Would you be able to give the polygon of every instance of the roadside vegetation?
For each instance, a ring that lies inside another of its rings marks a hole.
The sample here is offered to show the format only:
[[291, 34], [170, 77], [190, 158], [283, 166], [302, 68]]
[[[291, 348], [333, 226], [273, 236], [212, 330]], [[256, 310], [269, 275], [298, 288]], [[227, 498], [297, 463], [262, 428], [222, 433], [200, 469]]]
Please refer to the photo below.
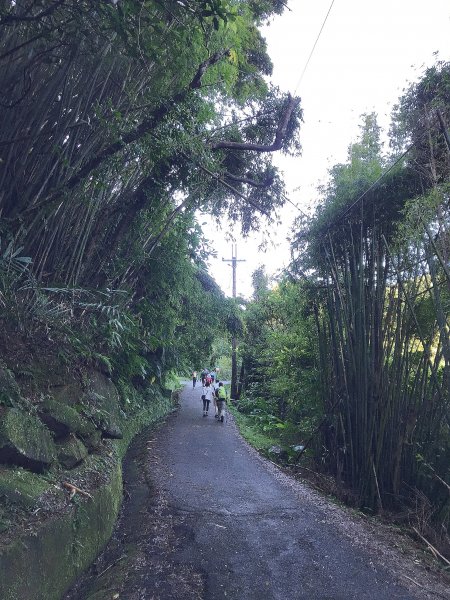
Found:
[[[196, 215], [206, 211], [221, 223], [226, 218], [240, 225], [244, 235], [274, 223], [285, 198], [282, 176], [272, 161], [273, 152], [300, 153], [301, 101], [268, 83], [272, 65], [258, 28], [285, 9], [283, 0], [90, 0], [20, 0], [0, 3], [0, 192], [0, 419], [26, 415], [54, 442], [40, 416], [46, 405], [67, 404], [91, 424], [103, 394], [90, 392], [87, 378], [101, 372], [101, 385], [113, 386], [119, 424], [162, 396], [151, 389], [171, 387], [177, 375], [219, 364], [225, 377], [229, 366], [223, 358], [232, 335], [240, 338], [241, 369], [237, 418], [254, 444], [291, 464], [299, 464], [333, 480], [334, 494], [371, 514], [388, 512], [415, 532], [448, 567], [450, 502], [450, 352], [449, 329], [450, 299], [450, 64], [438, 63], [404, 93], [393, 115], [389, 152], [383, 151], [376, 115], [364, 115], [360, 140], [350, 146], [347, 163], [333, 166], [312, 218], [299, 217], [293, 227], [291, 268], [274, 289], [261, 269], [254, 274], [254, 298], [244, 309], [224, 295], [208, 272], [208, 249]], [[120, 436], [100, 418], [92, 437], [102, 447], [101, 435]], [[0, 529], [10, 527], [0, 509]], [[50, 453], [41, 471], [49, 469], [54, 456]], [[1, 460], [11, 463], [9, 449]]]
[[[170, 2], [127, 0], [115, 2], [48, 1], [39, 3], [6, 1], [0, 9], [0, 24], [4, 32], [0, 46], [0, 69], [2, 116], [0, 154], [2, 194], [0, 198], [0, 316], [4, 339], [38, 340], [41, 335], [60, 345], [60, 354], [69, 362], [75, 357], [102, 366], [116, 381], [165, 383], [165, 377], [211, 361], [215, 337], [227, 337], [237, 308], [226, 299], [207, 271], [209, 252], [196, 216], [198, 209], [240, 223], [245, 233], [269, 223], [280, 201], [283, 182], [270, 157], [274, 151], [299, 152], [300, 101], [266, 83], [272, 66], [258, 27], [285, 8], [282, 2], [264, 0], [236, 3], [223, 0]], [[2, 355], [11, 355], [5, 341]]]
[[[311, 218], [300, 214], [293, 228], [292, 261], [289, 270], [273, 287], [261, 269], [254, 273], [254, 297], [243, 312], [246, 333], [240, 341], [241, 371], [238, 409], [245, 417], [243, 426], [271, 435], [269, 444], [282, 447], [283, 462], [310, 469], [330, 482], [331, 493], [367, 513], [388, 515], [398, 523], [404, 524], [448, 570], [450, 555], [450, 395], [450, 203], [450, 64], [441, 62], [426, 71], [421, 80], [406, 90], [393, 111], [389, 151], [383, 151], [376, 114], [363, 115], [359, 140], [349, 146], [347, 162], [333, 166]], [[297, 456], [288, 449], [294, 444], [305, 447]]]
[[[151, 419], [160, 418], [172, 408], [170, 395], [179, 375], [214, 363], [220, 356], [217, 339], [225, 349], [239, 317], [235, 301], [227, 299], [208, 272], [208, 258], [215, 249], [207, 247], [197, 214], [208, 213], [218, 222], [218, 236], [225, 219], [231, 219], [247, 233], [270, 224], [283, 200], [284, 181], [271, 159], [274, 152], [294, 154], [300, 151], [299, 131], [302, 115], [300, 101], [267, 82], [272, 66], [259, 27], [286, 8], [279, 0], [121, 0], [114, 2], [103, 0], [14, 0], [0, 3], [0, 390], [0, 545], [7, 548], [16, 540], [24, 564], [45, 564], [30, 554], [19, 536], [27, 533], [30, 519], [40, 523], [66, 509], [66, 499], [75, 512], [83, 492], [94, 498], [103, 476], [111, 476], [114, 510], [108, 513], [108, 528], [112, 527], [121, 500], [120, 460], [131, 437]], [[55, 565], [26, 579], [14, 577], [3, 553], [0, 568], [10, 572], [1, 578], [1, 597], [50, 598], [41, 585], [56, 575], [62, 590], [74, 574]], [[83, 538], [83, 561], [71, 560], [73, 566], [92, 560], [84, 532], [74, 525], [74, 548]], [[18, 485], [25, 469], [37, 474], [26, 479], [37, 488], [25, 507], [26, 488]], [[59, 496], [53, 508], [42, 500], [40, 480]], [[62, 537], [52, 547], [57, 557], [67, 556]], [[112, 463], [108, 473], [95, 458], [103, 456]], [[11, 554], [11, 564], [23, 564]]]

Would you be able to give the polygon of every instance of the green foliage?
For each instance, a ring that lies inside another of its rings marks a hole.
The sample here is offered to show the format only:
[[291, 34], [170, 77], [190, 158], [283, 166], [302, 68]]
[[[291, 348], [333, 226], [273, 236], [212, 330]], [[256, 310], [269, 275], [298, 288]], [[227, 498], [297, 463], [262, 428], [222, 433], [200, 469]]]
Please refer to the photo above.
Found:
[[[449, 64], [440, 64], [427, 72], [422, 80], [407, 90], [394, 115], [395, 155], [383, 157], [376, 115], [364, 115], [360, 138], [350, 146], [347, 161], [331, 168], [328, 183], [320, 189], [321, 199], [312, 219], [298, 218], [292, 249], [295, 259], [290, 267], [290, 276], [271, 289], [262, 270], [254, 274], [255, 295], [244, 311], [245, 335], [242, 349], [244, 392], [238, 405], [247, 425], [282, 440], [291, 430], [308, 445], [318, 468], [333, 473], [338, 488], [345, 486], [366, 511], [415, 507], [420, 499], [427, 516], [418, 513], [416, 526], [444, 541], [448, 525], [448, 459], [450, 431], [448, 412], [450, 372], [449, 217], [449, 156], [437, 110], [448, 123]], [[416, 143], [404, 158], [397, 158], [409, 140]]]
[[265, 280], [261, 272], [254, 276], [256, 300], [246, 308], [245, 315], [246, 334], [242, 351], [244, 366], [246, 396], [265, 398], [272, 406], [270, 413], [281, 419], [287, 418], [296, 421], [315, 413], [318, 400], [316, 379], [317, 375], [316, 346], [314, 342], [311, 315], [308, 314], [308, 297], [304, 289], [284, 280], [273, 290], [269, 291], [260, 283]]
[[131, 380], [138, 386], [156, 379], [162, 382], [174, 371], [210, 362], [214, 338], [243, 330], [237, 306], [225, 300], [206, 270], [209, 251], [194, 215], [199, 208], [240, 221], [244, 232], [259, 228], [282, 199], [283, 182], [271, 159], [273, 145], [286, 154], [300, 151], [298, 133], [302, 114], [299, 103], [266, 82], [272, 66], [259, 25], [285, 8], [279, 1], [255, 0], [236, 3], [229, 0], [124, 0], [117, 3], [64, 1], [52, 3], [8, 3], [0, 7], [0, 23], [6, 32], [0, 43], [0, 77], [3, 105], [7, 113], [0, 141], [1, 185], [0, 211], [8, 226], [1, 224], [0, 265], [0, 303], [6, 321], [31, 335], [39, 329], [68, 342], [78, 354], [109, 372], [117, 380]]

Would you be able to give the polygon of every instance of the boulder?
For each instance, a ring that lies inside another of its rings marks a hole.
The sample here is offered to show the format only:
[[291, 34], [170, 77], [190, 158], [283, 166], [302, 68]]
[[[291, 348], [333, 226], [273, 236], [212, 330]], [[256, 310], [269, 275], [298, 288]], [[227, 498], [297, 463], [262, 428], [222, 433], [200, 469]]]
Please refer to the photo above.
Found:
[[56, 439], [65, 438], [72, 432], [83, 439], [88, 439], [95, 434], [95, 426], [89, 421], [81, 415], [73, 408], [51, 398], [46, 398], [39, 407], [39, 417], [48, 428], [53, 432]]
[[83, 393], [82, 385], [78, 381], [68, 382], [62, 382], [58, 380], [49, 382], [48, 389], [52, 397], [58, 402], [72, 406], [78, 404]]
[[57, 456], [60, 464], [67, 469], [72, 469], [81, 463], [87, 457], [88, 453], [86, 446], [74, 435], [72, 434], [65, 440], [57, 443]]
[[37, 506], [42, 495], [50, 489], [52, 485], [36, 474], [20, 468], [0, 469], [0, 498], [27, 510], [33, 510]]
[[2, 408], [0, 412], [0, 462], [19, 465], [36, 472], [41, 472], [55, 460], [56, 450], [52, 437], [49, 431], [37, 416], [12, 408]]
[[112, 439], [122, 439], [123, 435], [118, 423], [121, 418], [119, 400], [119, 395], [117, 389], [111, 380], [99, 372], [94, 372], [91, 376], [88, 390], [82, 398], [82, 402], [85, 412], [102, 433], [104, 437]]

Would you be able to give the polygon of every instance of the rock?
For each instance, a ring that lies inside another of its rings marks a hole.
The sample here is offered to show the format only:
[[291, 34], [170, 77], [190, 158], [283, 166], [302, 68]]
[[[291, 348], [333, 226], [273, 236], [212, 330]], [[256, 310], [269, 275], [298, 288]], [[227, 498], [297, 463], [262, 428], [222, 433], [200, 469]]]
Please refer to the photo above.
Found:
[[83, 392], [82, 385], [78, 382], [65, 382], [57, 381], [59, 382], [50, 381], [48, 388], [51, 395], [56, 401], [66, 405], [74, 406], [79, 402]]
[[112, 439], [121, 439], [123, 435], [118, 423], [120, 420], [120, 414], [119, 397], [117, 389], [112, 381], [99, 372], [94, 372], [91, 376], [89, 389], [83, 397], [82, 402], [84, 406], [85, 412], [94, 423], [98, 429], [100, 429], [104, 437]]
[[32, 510], [37, 506], [39, 498], [46, 492], [51, 489], [51, 485], [41, 477], [33, 473], [20, 468], [0, 470], [0, 499], [4, 499], [27, 510]]
[[304, 451], [305, 447], [304, 445], [295, 445], [291, 446], [292, 450], [296, 453], [302, 453]]
[[288, 454], [286, 450], [281, 447], [277, 445], [273, 445], [275, 446], [271, 446], [268, 450], [268, 454], [273, 457], [277, 459], [284, 460], [288, 458]]
[[11, 408], [1, 409], [0, 416], [0, 462], [19, 465], [36, 472], [41, 472], [55, 460], [56, 454], [55, 446], [49, 431], [41, 421], [36, 416]]
[[0, 405], [15, 407], [19, 405], [21, 399], [19, 387], [11, 371], [7, 369], [4, 363], [0, 360]]
[[83, 461], [87, 457], [88, 453], [86, 446], [74, 435], [72, 434], [65, 440], [57, 444], [57, 457], [61, 465], [68, 469], [72, 469]]
[[46, 398], [39, 408], [39, 417], [54, 434], [56, 439], [65, 438], [72, 432], [83, 439], [88, 439], [95, 434], [96, 429], [94, 425], [81, 415], [73, 408], [51, 398]]

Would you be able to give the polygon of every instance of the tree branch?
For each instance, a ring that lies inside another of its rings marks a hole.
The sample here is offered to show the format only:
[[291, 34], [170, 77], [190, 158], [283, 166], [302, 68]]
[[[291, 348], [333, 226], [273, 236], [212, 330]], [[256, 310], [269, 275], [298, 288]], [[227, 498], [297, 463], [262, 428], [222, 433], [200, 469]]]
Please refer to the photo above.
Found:
[[69, 179], [64, 186], [56, 190], [40, 203], [28, 208], [25, 212], [29, 212], [35, 210], [43, 205], [60, 199], [63, 193], [74, 188], [84, 179], [109, 158], [114, 155], [126, 146], [142, 138], [156, 127], [170, 111], [175, 105], [184, 101], [191, 91], [200, 88], [203, 76], [209, 67], [219, 62], [221, 59], [229, 54], [229, 50], [222, 50], [217, 52], [200, 64], [193, 78], [187, 87], [181, 91], [168, 101], [161, 105], [156, 109], [134, 129], [122, 135], [120, 139], [112, 143], [93, 157], [71, 177]]
[[[0, 19], [0, 26], [15, 22], [29, 22], [38, 20], [50, 14], [56, 10], [65, 0], [58, 0], [53, 4], [46, 9], [35, 15], [30, 16], [24, 15], [17, 15], [11, 14], [7, 15], [2, 19]], [[32, 2], [31, 8], [33, 6]]]
[[240, 177], [232, 174], [228, 172], [224, 173], [225, 178], [236, 182], [246, 184], [258, 188], [266, 188], [271, 186], [273, 182], [273, 176], [266, 177], [263, 182], [259, 182], [255, 180], [245, 177]]
[[273, 152], [281, 149], [285, 138], [288, 124], [293, 112], [300, 102], [299, 98], [289, 96], [288, 104], [284, 115], [278, 126], [274, 141], [271, 145], [267, 145], [238, 142], [228, 141], [222, 141], [215, 143], [210, 146], [212, 150], [224, 149], [247, 150], [259, 152]]

